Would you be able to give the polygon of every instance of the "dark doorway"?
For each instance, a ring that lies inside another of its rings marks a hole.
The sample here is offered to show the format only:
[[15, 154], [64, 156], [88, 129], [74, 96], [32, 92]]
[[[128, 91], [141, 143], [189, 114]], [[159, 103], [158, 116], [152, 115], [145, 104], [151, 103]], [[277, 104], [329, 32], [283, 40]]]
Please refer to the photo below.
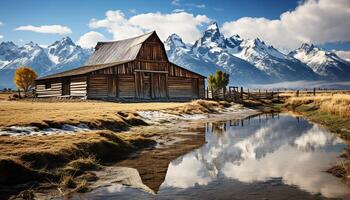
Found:
[[68, 80], [66, 80], [62, 82], [62, 96], [70, 95], [70, 81]]
[[198, 83], [198, 79], [194, 78], [192, 80], [192, 92], [193, 90], [192, 95], [193, 98], [198, 98], [199, 96], [199, 90]]

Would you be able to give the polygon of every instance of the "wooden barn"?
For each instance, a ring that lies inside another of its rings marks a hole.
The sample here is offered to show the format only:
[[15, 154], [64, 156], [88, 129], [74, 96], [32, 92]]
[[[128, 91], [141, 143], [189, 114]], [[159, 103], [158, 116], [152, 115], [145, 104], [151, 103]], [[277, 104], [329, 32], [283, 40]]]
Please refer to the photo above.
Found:
[[38, 97], [75, 97], [93, 99], [108, 99], [112, 98], [124, 100], [178, 99], [189, 99], [204, 98], [205, 88], [205, 77], [197, 73], [188, 70], [170, 62], [167, 57], [164, 46], [155, 31], [136, 37], [119, 41], [107, 42], [99, 42], [96, 46], [93, 54], [84, 66], [74, 69], [55, 74], [42, 77], [36, 80], [36, 91]]

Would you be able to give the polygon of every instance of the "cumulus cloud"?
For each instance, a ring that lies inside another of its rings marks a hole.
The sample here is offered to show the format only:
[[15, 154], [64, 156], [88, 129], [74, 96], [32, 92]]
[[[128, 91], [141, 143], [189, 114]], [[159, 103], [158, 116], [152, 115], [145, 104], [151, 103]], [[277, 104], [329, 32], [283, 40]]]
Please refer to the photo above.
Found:
[[247, 38], [254, 38], [258, 37], [272, 44], [281, 49], [294, 49], [304, 42], [317, 44], [321, 44], [329, 42], [339, 42], [350, 41], [350, 30], [349, 32], [350, 23], [350, 1], [346, 0], [306, 0], [306, 1], [297, 6], [294, 10], [285, 12], [278, 19], [274, 20], [263, 18], [244, 17], [234, 21], [223, 23], [222, 30], [225, 36], [230, 36], [234, 34], [238, 34]]
[[3, 39], [5, 37], [2, 35], [0, 35], [0, 39]]
[[16, 30], [37, 32], [39, 33], [56, 34], [65, 35], [63, 34], [68, 34], [72, 33], [71, 29], [69, 27], [60, 25], [45, 25], [39, 26], [28, 25], [24, 26], [20, 26], [15, 29]]
[[175, 33], [181, 36], [185, 42], [192, 42], [200, 37], [200, 32], [199, 27], [210, 22], [210, 20], [207, 16], [203, 15], [194, 15], [190, 13], [184, 12], [179, 12], [167, 14], [163, 14], [159, 12], [153, 13], [148, 13], [135, 15], [130, 18], [125, 17], [124, 13], [120, 10], [112, 11], [111, 10], [106, 12], [106, 18], [98, 20], [99, 19], [91, 19], [89, 25], [90, 28], [105, 28], [108, 32], [113, 34], [113, 40], [123, 39], [138, 35], [149, 31], [156, 30], [161, 39], [164, 40], [171, 34]]
[[346, 60], [350, 62], [350, 51], [343, 51], [339, 50], [341, 51], [332, 51], [334, 52], [341, 58]]
[[94, 47], [97, 43], [97, 42], [101, 41], [105, 41], [106, 39], [104, 35], [100, 33], [94, 31], [90, 31], [81, 36], [77, 42], [77, 44], [84, 48], [89, 48]]

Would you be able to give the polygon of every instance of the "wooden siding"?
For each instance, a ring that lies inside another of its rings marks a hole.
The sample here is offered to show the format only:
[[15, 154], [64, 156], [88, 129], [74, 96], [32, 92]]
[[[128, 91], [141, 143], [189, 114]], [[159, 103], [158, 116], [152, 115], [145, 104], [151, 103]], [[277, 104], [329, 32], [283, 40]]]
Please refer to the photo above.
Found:
[[156, 34], [153, 34], [145, 41], [140, 49], [140, 50], [137, 57], [138, 60], [144, 60], [148, 61], [150, 60], [163, 61], [167, 61], [167, 57], [163, 44], [160, 40]]
[[135, 75], [119, 75], [118, 80], [119, 97], [122, 98], [135, 98]]
[[91, 99], [100, 98], [104, 98], [108, 97], [108, 76], [102, 75], [90, 75], [89, 77], [88, 94], [88, 98], [93, 98]]
[[40, 97], [57, 97], [61, 96], [62, 90], [62, 83], [50, 83], [51, 85], [51, 87], [47, 89], [45, 89], [45, 82], [36, 85], [36, 92], [39, 98]]
[[168, 71], [169, 75], [169, 76], [174, 77], [178, 77], [195, 78], [201, 78], [201, 77], [188, 70], [181, 68], [171, 63], [169, 63]]
[[168, 87], [169, 97], [172, 98], [192, 98], [193, 89], [192, 88], [192, 78], [188, 78], [172, 77], [168, 77]]
[[70, 96], [75, 97], [85, 97], [87, 94], [87, 81], [85, 76], [83, 77], [77, 77], [71, 78], [70, 83]]

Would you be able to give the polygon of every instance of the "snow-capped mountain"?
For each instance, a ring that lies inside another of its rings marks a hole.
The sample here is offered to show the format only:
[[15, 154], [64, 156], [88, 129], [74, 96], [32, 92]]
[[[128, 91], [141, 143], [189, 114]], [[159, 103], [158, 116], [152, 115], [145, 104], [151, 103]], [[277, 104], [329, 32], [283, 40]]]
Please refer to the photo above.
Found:
[[289, 55], [295, 58], [308, 65], [314, 72], [323, 77], [330, 80], [335, 81], [350, 81], [350, 62], [342, 59], [335, 54], [335, 53], [323, 50], [311, 44], [311, 45], [304, 43], [301, 47], [289, 53]]
[[84, 49], [79, 46], [74, 44], [72, 40], [68, 36], [60, 40], [55, 42], [51, 45], [47, 47], [42, 47], [37, 44], [30, 42], [21, 47], [19, 47], [12, 42], [4, 42], [0, 43], [0, 88], [5, 87], [10, 87], [15, 88], [12, 81], [15, 70], [20, 66], [29, 66], [33, 68], [39, 75], [39, 76], [46, 75], [66, 70], [78, 67], [85, 63], [86, 60], [88, 59], [92, 52], [90, 49]]
[[169, 59], [173, 62], [179, 65], [200, 73], [206, 75], [206, 76], [213, 73], [217, 70], [223, 70], [234, 76], [232, 79], [232, 83], [240, 84], [249, 83], [253, 83], [257, 81], [263, 83], [269, 82], [270, 78], [264, 73], [248, 62], [229, 53], [227, 45], [224, 37], [220, 32], [216, 22], [212, 22], [203, 33], [202, 37], [197, 40], [192, 46], [183, 43], [181, 38], [177, 35], [172, 35], [166, 40], [165, 45]]
[[286, 55], [280, 52], [272, 46], [269, 46], [259, 39], [244, 39], [237, 35], [226, 38], [221, 34], [216, 22], [212, 22], [197, 41], [192, 45], [184, 44], [179, 36], [173, 35], [168, 38], [165, 43], [168, 56], [171, 61], [206, 75], [213, 73], [217, 69], [223, 70], [231, 75], [232, 84], [257, 84], [286, 81], [307, 80], [316, 80], [321, 79], [319, 75], [313, 72], [313, 70], [308, 66], [292, 56]]

